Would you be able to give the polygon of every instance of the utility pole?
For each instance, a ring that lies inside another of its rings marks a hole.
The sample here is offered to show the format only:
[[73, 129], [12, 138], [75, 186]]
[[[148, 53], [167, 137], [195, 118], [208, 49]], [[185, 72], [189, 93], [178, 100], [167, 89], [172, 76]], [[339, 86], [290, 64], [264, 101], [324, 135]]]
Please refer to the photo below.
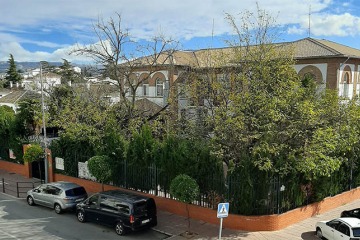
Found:
[[42, 114], [43, 130], [43, 134], [44, 152], [44, 161], [45, 175], [44, 180], [46, 184], [48, 181], [48, 168], [47, 151], [46, 153], [47, 145], [46, 133], [45, 116], [44, 97], [43, 85], [42, 68], [42, 64], [40, 61], [40, 72], [41, 90], [41, 100]]

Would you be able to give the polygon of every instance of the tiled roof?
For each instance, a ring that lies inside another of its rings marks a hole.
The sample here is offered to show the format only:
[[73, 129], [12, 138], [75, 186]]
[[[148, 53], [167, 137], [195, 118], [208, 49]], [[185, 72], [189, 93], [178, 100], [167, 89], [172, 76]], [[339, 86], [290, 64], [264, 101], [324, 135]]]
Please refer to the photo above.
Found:
[[340, 56], [360, 58], [360, 50], [353, 48], [340, 44], [326, 40], [321, 40], [310, 38], [307, 38], [289, 43], [290, 45], [294, 47], [294, 58], [306, 58], [319, 57]]
[[[321, 40], [310, 38], [305, 38], [293, 42], [277, 43], [274, 47], [287, 47], [293, 51], [295, 59], [303, 58], [342, 57], [349, 57], [360, 58], [360, 50], [353, 48], [340, 44], [326, 40]], [[193, 51], [193, 55], [187, 52], [187, 56], [189, 60], [186, 62], [184, 57], [181, 62], [188, 66], [195, 67], [207, 67], [211, 66], [210, 63], [214, 66], [219, 59], [231, 59], [234, 53], [233, 48], [229, 47], [228, 48], [206, 49]], [[181, 50], [174, 55], [174, 58], [181, 55]], [[175, 64], [180, 62], [173, 61]]]
[[0, 98], [0, 103], [4, 103], [13, 104], [17, 103], [21, 100], [29, 97], [34, 98], [39, 98], [40, 94], [31, 91], [23, 90], [13, 90], [13, 91], [3, 97]]
[[[165, 52], [157, 58], [157, 64], [161, 65], [164, 64], [182, 66], [189, 66], [195, 68], [213, 67], [220, 66], [224, 66], [232, 62], [235, 52], [233, 47], [227, 47], [223, 48], [203, 49], [191, 51], [175, 51], [170, 58]], [[311, 38], [305, 38], [296, 41], [277, 43], [272, 46], [283, 48], [287, 48], [294, 52], [294, 59], [307, 58], [342, 57], [349, 57], [360, 58], [360, 50], [330, 41]], [[137, 60], [141, 60], [137, 63], [143, 66], [148, 64], [152, 60], [152, 56], [148, 56]], [[255, 48], [259, 46], [251, 46], [251, 48]], [[240, 51], [245, 48], [239, 47]]]

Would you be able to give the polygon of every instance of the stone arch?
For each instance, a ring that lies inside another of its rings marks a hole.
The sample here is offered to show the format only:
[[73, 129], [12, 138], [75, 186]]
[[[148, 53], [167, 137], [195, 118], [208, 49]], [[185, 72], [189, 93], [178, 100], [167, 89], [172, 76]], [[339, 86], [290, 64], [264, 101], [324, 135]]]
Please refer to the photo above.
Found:
[[151, 78], [148, 73], [142, 73], [139, 78], [140, 82], [143, 84], [149, 84], [149, 83], [151, 80]]
[[307, 76], [311, 76], [316, 82], [317, 84], [321, 84], [323, 83], [323, 79], [322, 74], [319, 68], [316, 67], [312, 65], [307, 65], [299, 71], [298, 75], [299, 75], [301, 79], [303, 79]]
[[158, 72], [154, 74], [149, 82], [149, 85], [152, 86], [156, 86], [156, 80], [160, 79], [161, 80], [164, 82], [165, 82], [166, 78], [164, 74], [160, 72]]
[[134, 85], [135, 83], [136, 85], [136, 81], [137, 77], [136, 74], [133, 73], [131, 74], [130, 75], [125, 77], [125, 84], [124, 82], [125, 87], [130, 87], [130, 84]]
[[352, 74], [351, 68], [349, 66], [345, 66], [344, 70], [343, 70], [341, 79], [341, 83], [345, 84], [349, 84], [353, 83]]

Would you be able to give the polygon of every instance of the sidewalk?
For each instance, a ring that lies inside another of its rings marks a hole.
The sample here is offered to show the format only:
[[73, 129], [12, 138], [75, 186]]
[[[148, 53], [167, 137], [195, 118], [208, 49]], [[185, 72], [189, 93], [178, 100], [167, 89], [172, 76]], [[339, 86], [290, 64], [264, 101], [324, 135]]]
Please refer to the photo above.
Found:
[[[292, 240], [297, 239], [312, 240], [316, 240], [314, 229], [315, 223], [322, 220], [329, 220], [340, 216], [341, 211], [354, 208], [360, 207], [360, 199], [348, 204], [347, 204], [323, 214], [317, 215], [281, 230], [268, 232], [252, 232], [238, 231], [227, 229], [222, 229], [221, 239], [227, 240], [232, 239], [261, 240]], [[167, 239], [175, 240], [194, 239], [218, 239], [219, 235], [219, 225], [211, 224], [201, 221], [190, 219], [190, 232], [195, 233], [191, 236], [184, 236], [184, 234], [188, 229], [188, 223], [187, 218], [163, 211], [158, 211], [158, 225], [153, 229], [171, 236]], [[0, 169], [0, 179], [4, 178], [10, 181], [15, 181], [24, 182], [24, 181], [35, 182], [39, 180], [35, 179], [28, 179], [20, 175], [8, 172]]]

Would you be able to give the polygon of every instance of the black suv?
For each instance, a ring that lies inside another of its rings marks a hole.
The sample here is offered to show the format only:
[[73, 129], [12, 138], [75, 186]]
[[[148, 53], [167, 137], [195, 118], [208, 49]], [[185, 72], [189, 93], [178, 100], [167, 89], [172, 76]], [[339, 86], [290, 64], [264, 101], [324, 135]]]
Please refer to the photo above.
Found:
[[77, 219], [81, 222], [90, 221], [114, 227], [117, 234], [124, 235], [127, 230], [137, 231], [141, 229], [153, 227], [157, 225], [157, 218], [156, 205], [154, 199], [149, 197], [119, 190], [111, 190], [98, 193], [93, 195], [76, 206]]

